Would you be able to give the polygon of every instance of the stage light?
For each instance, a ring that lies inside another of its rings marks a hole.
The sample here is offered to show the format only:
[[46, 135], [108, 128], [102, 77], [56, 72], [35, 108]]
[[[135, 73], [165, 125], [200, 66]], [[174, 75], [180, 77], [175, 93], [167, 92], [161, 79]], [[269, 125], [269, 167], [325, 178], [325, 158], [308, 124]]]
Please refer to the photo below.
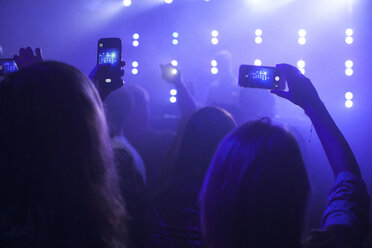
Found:
[[300, 68], [304, 68], [305, 66], [305, 61], [301, 60], [300, 59], [297, 63], [297, 67]]
[[345, 38], [345, 42], [350, 45], [351, 44], [353, 43], [353, 37], [348, 36], [348, 37]]
[[169, 100], [171, 103], [175, 103], [177, 100], [178, 99], [174, 96], [173, 96], [169, 98]]
[[345, 30], [346, 37], [347, 36], [352, 36], [353, 34], [353, 29], [349, 28]]
[[131, 3], [131, 0], [123, 0], [123, 5], [127, 7], [131, 5], [132, 1]]
[[351, 68], [346, 68], [345, 70], [345, 74], [348, 76], [352, 76], [353, 74], [353, 69]]
[[256, 37], [257, 36], [261, 36], [263, 32], [262, 31], [261, 29], [256, 29], [255, 32]]
[[139, 41], [138, 40], [134, 40], [132, 43], [134, 47], [140, 46], [139, 45]]
[[173, 45], [178, 45], [179, 42], [178, 39], [173, 39], [172, 42]]
[[176, 67], [177, 65], [178, 67], [178, 61], [176, 60], [172, 60], [171, 63], [171, 65]]
[[353, 97], [353, 93], [349, 92], [346, 92], [345, 95], [345, 99], [347, 100], [351, 100]]
[[215, 60], [211, 60], [211, 65], [214, 67], [218, 66], [217, 65], [217, 61]]
[[211, 70], [212, 75], [213, 74], [217, 74], [218, 72], [218, 68], [216, 67], [212, 67]]
[[298, 40], [298, 42], [300, 45], [304, 45], [306, 42], [306, 38], [304, 37], [300, 37]]
[[173, 2], [173, 0], [164, 0], [165, 3], [169, 4]]
[[173, 96], [177, 95], [177, 90], [175, 89], [171, 89], [170, 92], [171, 95]]
[[353, 102], [350, 100], [346, 100], [345, 103], [345, 107], [350, 108], [353, 106]]
[[353, 66], [353, 61], [349, 60], [348, 59], [345, 63], [345, 67], [350, 68], [354, 67]]
[[132, 71], [131, 71], [133, 75], [139, 74], [138, 73], [138, 69], [137, 68], [133, 68]]
[[219, 34], [220, 33], [216, 30], [213, 30], [211, 33], [212, 37], [217, 37]]
[[257, 44], [261, 44], [262, 42], [262, 38], [258, 36], [258, 37], [255, 38], [255, 43]]
[[305, 37], [307, 33], [305, 29], [301, 29], [298, 31], [298, 35], [301, 37]]
[[133, 61], [132, 63], [132, 67], [136, 68], [137, 66], [138, 68], [138, 64], [139, 65], [137, 61]]
[[212, 44], [217, 45], [219, 41], [218, 38], [214, 37], [211, 39]]
[[305, 69], [303, 68], [299, 68], [299, 69], [303, 75], [304, 73], [305, 75]]
[[134, 33], [133, 36], [134, 41], [135, 40], [139, 39], [139, 34], [138, 33]]
[[179, 33], [177, 32], [173, 32], [172, 35], [174, 38], [178, 38], [179, 37]]
[[259, 66], [263, 65], [262, 64], [262, 61], [260, 59], [256, 59], [254, 62], [254, 65]]

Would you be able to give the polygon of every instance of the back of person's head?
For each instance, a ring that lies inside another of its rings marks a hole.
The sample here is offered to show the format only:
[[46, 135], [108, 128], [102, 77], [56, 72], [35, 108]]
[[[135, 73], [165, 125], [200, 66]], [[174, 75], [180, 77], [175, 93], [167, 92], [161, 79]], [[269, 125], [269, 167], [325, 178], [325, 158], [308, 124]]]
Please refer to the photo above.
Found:
[[219, 144], [227, 133], [229, 133], [236, 126], [235, 122], [229, 113], [222, 109], [215, 107], [204, 107], [193, 113], [187, 121], [185, 128], [182, 134], [178, 150], [178, 154], [175, 160], [176, 172], [178, 181], [197, 182], [203, 183], [202, 181], [215, 152]]
[[116, 182], [116, 172], [112, 162], [112, 152], [109, 141], [105, 118], [100, 98], [91, 81], [82, 73], [73, 67], [59, 62], [42, 62], [23, 69], [9, 76], [0, 83], [0, 208], [0, 242], [6, 242], [11, 248], [14, 240], [21, 247], [105, 247], [115, 240], [121, 243], [124, 239], [122, 235], [122, 220], [125, 213]]
[[134, 102], [134, 98], [131, 92], [128, 88], [129, 87], [125, 85], [118, 89], [113, 92], [106, 98], [105, 103], [107, 117], [110, 127], [112, 133], [113, 131], [115, 135], [118, 135], [117, 131], [121, 133], [124, 126], [125, 122], [133, 111]]
[[208, 170], [200, 198], [202, 206], [202, 225], [206, 241], [211, 248], [220, 247], [299, 247], [309, 191], [309, 184], [307, 174], [298, 145], [292, 135], [282, 128], [271, 124], [267, 118], [259, 121], [246, 123], [230, 133], [221, 143]]
[[147, 128], [149, 127], [149, 97], [148, 93], [145, 89], [138, 85], [134, 84], [135, 85], [128, 85], [128, 90], [132, 93], [134, 102], [133, 107], [133, 109], [130, 114], [127, 120], [125, 125], [126, 129], [130, 129]]

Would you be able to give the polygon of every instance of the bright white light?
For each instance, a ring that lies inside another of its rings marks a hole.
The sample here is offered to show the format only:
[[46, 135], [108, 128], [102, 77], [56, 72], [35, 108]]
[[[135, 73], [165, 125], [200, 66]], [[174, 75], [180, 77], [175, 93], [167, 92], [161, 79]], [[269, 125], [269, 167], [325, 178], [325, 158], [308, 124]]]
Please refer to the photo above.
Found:
[[177, 32], [173, 32], [172, 35], [174, 38], [178, 38], [179, 37], [179, 33]]
[[173, 45], [177, 45], [179, 43], [178, 39], [173, 39], [172, 42]]
[[172, 60], [171, 63], [171, 65], [176, 67], [177, 65], [178, 67], [178, 61], [176, 60]]
[[211, 39], [212, 44], [217, 45], [219, 41], [218, 38], [215, 37]]
[[139, 34], [138, 33], [134, 33], [133, 35], [133, 39], [136, 39], [134, 40], [139, 39]]
[[353, 106], [353, 102], [351, 100], [347, 100], [345, 101], [345, 105], [347, 108], [351, 108]]
[[348, 44], [352, 44], [353, 42], [353, 37], [348, 36], [348, 37], [345, 38], [345, 42]]
[[171, 103], [175, 103], [177, 100], [178, 99], [174, 96], [173, 96], [169, 98], [169, 100]]
[[263, 32], [262, 31], [261, 29], [256, 29], [255, 32], [256, 37], [257, 36], [261, 36]]
[[173, 2], [173, 0], [164, 0], [165, 3], [169, 4]]
[[123, 5], [127, 7], [131, 5], [132, 1], [131, 3], [131, 0], [123, 0]]
[[112, 53], [111, 56], [113, 58], [117, 57], [116, 56], [116, 53]]
[[301, 36], [298, 40], [298, 42], [300, 45], [304, 45], [306, 42], [306, 38], [302, 37]]
[[215, 60], [211, 60], [211, 65], [214, 67], [218, 66], [217, 65], [217, 61]]
[[263, 40], [262, 39], [261, 37], [256, 37], [255, 40], [256, 45], [257, 44], [261, 44]]
[[306, 67], [305, 66], [305, 61], [301, 60], [300, 59], [297, 63], [297, 67], [302, 68]]
[[174, 68], [172, 69], [171, 70], [171, 74], [176, 75], [178, 72], [178, 70]]
[[307, 33], [305, 29], [301, 29], [298, 31], [298, 35], [301, 37], [302, 37], [306, 36], [306, 32]]
[[211, 70], [212, 75], [213, 74], [217, 74], [218, 72], [218, 68], [216, 67], [212, 67]]
[[134, 40], [132, 43], [134, 47], [140, 46], [139, 45], [139, 41], [138, 40]]
[[136, 68], [137, 66], [138, 68], [138, 64], [139, 65], [137, 61], [133, 61], [132, 63], [132, 67]]
[[277, 83], [280, 79], [280, 77], [279, 76], [275, 76], [275, 81], [277, 81]]
[[353, 69], [349, 68], [345, 69], [345, 74], [348, 76], [352, 76], [353, 74]]
[[219, 34], [220, 33], [216, 30], [213, 30], [211, 33], [213, 37], [217, 37]]
[[352, 36], [353, 34], [353, 29], [349, 28], [345, 30], [345, 34], [348, 36]]
[[349, 92], [346, 92], [345, 95], [345, 99], [347, 100], [351, 100], [353, 97], [353, 93]]
[[136, 75], [137, 73], [138, 75], [138, 69], [137, 68], [133, 68], [132, 70], [132, 74]]
[[305, 69], [303, 68], [299, 68], [299, 69], [303, 75], [304, 73], [305, 75]]
[[113, 81], [109, 78], [108, 78], [106, 79], [105, 80], [106, 83], [111, 83]]
[[173, 96], [177, 95], [177, 90], [175, 89], [171, 89], [170, 92], [171, 95]]
[[345, 67], [349, 68], [353, 67], [353, 61], [349, 60], [348, 59], [345, 63]]
[[263, 65], [262, 64], [262, 61], [260, 59], [256, 59], [254, 62], [254, 65], [259, 66]]

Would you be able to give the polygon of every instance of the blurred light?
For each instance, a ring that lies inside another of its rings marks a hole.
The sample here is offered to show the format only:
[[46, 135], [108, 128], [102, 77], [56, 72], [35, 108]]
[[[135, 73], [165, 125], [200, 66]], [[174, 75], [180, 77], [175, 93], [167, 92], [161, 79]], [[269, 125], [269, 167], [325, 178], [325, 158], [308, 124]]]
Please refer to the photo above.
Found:
[[173, 0], [164, 0], [165, 3], [169, 4], [173, 2]]
[[254, 65], [259, 66], [263, 65], [262, 64], [262, 61], [260, 59], [256, 59], [254, 62]]
[[105, 79], [106, 84], [107, 83], [111, 83], [112, 81], [112, 80], [108, 78], [109, 79]]
[[301, 37], [302, 37], [306, 36], [306, 32], [307, 33], [305, 29], [301, 29], [298, 31], [298, 35]]
[[116, 57], [116, 53], [112, 53], [111, 56], [111, 57], [115, 58]]
[[280, 79], [280, 77], [279, 76], [275, 76], [275, 81], [277, 81], [277, 83]]
[[217, 74], [218, 72], [218, 68], [217, 67], [213, 67], [212, 69], [211, 67], [211, 73], [213, 74]]
[[353, 74], [353, 69], [349, 68], [345, 69], [345, 74], [348, 76], [352, 76]]
[[137, 73], [138, 75], [138, 69], [137, 68], [133, 68], [132, 70], [132, 74], [136, 75]]
[[216, 60], [212, 60], [211, 63], [212, 66], [215, 67], [217, 66], [217, 61]]
[[171, 89], [170, 92], [171, 95], [173, 96], [177, 95], [177, 90], [175, 89]]
[[137, 65], [139, 65], [137, 61], [133, 61], [132, 64], [132, 66], [135, 68], [139, 66]]
[[212, 44], [217, 45], [219, 41], [218, 38], [215, 37], [211, 39]]
[[351, 100], [353, 97], [353, 93], [349, 92], [346, 92], [345, 95], [345, 99], [347, 100]]
[[139, 39], [139, 34], [138, 33], [134, 33], [133, 35], [133, 39], [136, 39], [134, 40]]
[[353, 61], [349, 60], [348, 59], [345, 63], [345, 67], [349, 68], [353, 67]]
[[304, 73], [305, 75], [305, 69], [303, 68], [299, 68], [299, 69], [303, 75]]
[[139, 41], [138, 40], [134, 40], [132, 43], [134, 47], [140, 46], [139, 45]]
[[298, 40], [298, 42], [300, 45], [304, 45], [306, 42], [306, 38], [302, 37], [301, 36]]
[[297, 67], [302, 68], [306, 67], [305, 66], [305, 61], [301, 60], [300, 59], [297, 63]]
[[123, 0], [123, 5], [127, 7], [131, 5], [132, 1], [131, 3], [131, 0]]
[[174, 38], [178, 38], [179, 36], [178, 32], [173, 32], [172, 35]]
[[262, 31], [261, 29], [256, 29], [255, 32], [256, 37], [257, 36], [261, 36], [263, 32]]
[[211, 33], [213, 37], [217, 37], [219, 34], [220, 33], [216, 30], [213, 30]]
[[346, 28], [345, 34], [348, 36], [352, 36], [353, 34], [353, 29], [349, 28], [347, 30]]
[[173, 96], [169, 98], [169, 100], [171, 103], [175, 103], [177, 100], [178, 99], [174, 96]]
[[352, 44], [353, 42], [353, 38], [349, 36], [345, 38], [345, 42], [348, 44]]
[[345, 105], [347, 108], [351, 108], [353, 106], [353, 102], [351, 100], [347, 100], [345, 101]]
[[173, 39], [172, 42], [173, 45], [178, 45], [179, 42], [178, 39]]
[[177, 65], [178, 67], [178, 61], [176, 60], [172, 60], [171, 63], [171, 65], [176, 67]]
[[174, 68], [172, 69], [171, 70], [171, 74], [176, 75], [178, 72], [178, 70]]
[[256, 37], [255, 39], [255, 43], [260, 44], [262, 43], [262, 38], [260, 37]]

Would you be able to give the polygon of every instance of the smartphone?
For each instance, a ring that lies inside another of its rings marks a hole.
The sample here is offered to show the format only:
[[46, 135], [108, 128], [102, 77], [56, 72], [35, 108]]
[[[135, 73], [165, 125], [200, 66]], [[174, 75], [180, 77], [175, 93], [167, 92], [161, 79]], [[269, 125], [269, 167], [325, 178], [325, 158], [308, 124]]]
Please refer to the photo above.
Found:
[[163, 79], [167, 80], [166, 81], [171, 83], [174, 80], [178, 73], [178, 68], [170, 64], [160, 64], [160, 66], [162, 74]]
[[283, 90], [285, 87], [284, 81], [281, 77], [279, 71], [275, 67], [263, 66], [245, 65], [241, 65], [239, 69], [239, 86], [244, 87], [256, 88], [269, 89], [278, 89]]
[[116, 68], [120, 71], [121, 65], [122, 43], [120, 38], [103, 38], [98, 41], [97, 65], [106, 64], [110, 64]]
[[18, 68], [16, 62], [15, 63], [14, 59], [0, 59], [0, 76], [5, 76], [14, 72], [18, 70]]

